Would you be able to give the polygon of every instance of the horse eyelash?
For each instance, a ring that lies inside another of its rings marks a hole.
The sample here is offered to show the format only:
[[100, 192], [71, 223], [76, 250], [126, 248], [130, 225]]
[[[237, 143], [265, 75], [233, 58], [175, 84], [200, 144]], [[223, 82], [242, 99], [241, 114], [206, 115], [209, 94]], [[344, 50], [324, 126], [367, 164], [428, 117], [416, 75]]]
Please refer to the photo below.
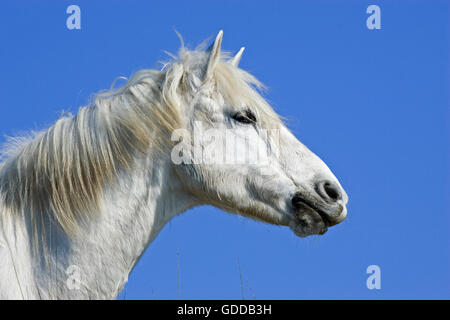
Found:
[[254, 114], [254, 113], [249, 110], [243, 110], [245, 111], [240, 111], [234, 114], [232, 117], [235, 121], [242, 123], [249, 124], [257, 123], [257, 120]]

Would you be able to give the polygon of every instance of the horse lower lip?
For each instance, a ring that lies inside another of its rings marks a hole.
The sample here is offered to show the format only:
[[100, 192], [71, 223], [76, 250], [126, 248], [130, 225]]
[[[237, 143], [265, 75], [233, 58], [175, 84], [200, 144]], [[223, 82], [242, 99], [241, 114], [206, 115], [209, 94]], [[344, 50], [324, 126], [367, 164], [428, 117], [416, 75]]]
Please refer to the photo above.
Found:
[[300, 203], [304, 206], [318, 214], [320, 216], [326, 227], [332, 226], [334, 225], [328, 217], [326, 213], [323, 211], [319, 209], [310, 202], [304, 199], [302, 199], [298, 202]]

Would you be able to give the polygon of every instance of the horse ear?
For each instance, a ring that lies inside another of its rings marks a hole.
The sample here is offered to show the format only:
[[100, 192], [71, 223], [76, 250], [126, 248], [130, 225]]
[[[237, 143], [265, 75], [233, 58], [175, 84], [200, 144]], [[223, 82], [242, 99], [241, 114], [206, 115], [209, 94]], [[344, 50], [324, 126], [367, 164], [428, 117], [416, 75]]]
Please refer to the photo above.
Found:
[[224, 31], [220, 30], [216, 38], [214, 43], [208, 50], [210, 53], [208, 60], [208, 64], [207, 65], [205, 74], [204, 81], [206, 81], [212, 78], [214, 69], [220, 59], [220, 55], [221, 45], [223, 36], [223, 32]]
[[245, 49], [245, 47], [242, 47], [236, 55], [231, 59], [229, 61], [230, 64], [235, 67], [238, 67], [240, 61], [242, 57], [242, 55]]

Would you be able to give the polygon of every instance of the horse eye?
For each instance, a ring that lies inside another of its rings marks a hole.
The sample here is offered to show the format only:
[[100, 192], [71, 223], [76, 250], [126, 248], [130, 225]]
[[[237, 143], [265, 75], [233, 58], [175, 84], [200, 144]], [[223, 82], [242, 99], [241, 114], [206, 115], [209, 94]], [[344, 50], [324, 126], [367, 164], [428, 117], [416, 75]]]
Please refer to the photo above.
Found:
[[241, 123], [249, 124], [256, 123], [256, 118], [254, 114], [251, 111], [247, 110], [245, 111], [241, 111], [232, 116], [233, 119]]

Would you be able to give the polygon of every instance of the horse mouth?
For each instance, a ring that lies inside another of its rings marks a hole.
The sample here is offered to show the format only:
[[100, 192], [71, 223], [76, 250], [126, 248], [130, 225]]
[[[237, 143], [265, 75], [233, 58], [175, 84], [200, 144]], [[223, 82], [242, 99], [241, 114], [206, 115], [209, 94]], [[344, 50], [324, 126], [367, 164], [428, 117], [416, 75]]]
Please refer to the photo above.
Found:
[[329, 219], [328, 214], [316, 206], [311, 202], [305, 199], [302, 199], [303, 205], [308, 208], [308, 209], [313, 211], [318, 214], [324, 223], [327, 227], [332, 226], [335, 224]]
[[334, 221], [330, 218], [331, 214], [327, 212], [312, 201], [304, 197], [300, 197], [296, 199], [295, 208], [295, 212], [293, 216], [292, 220], [290, 224], [291, 229], [300, 237], [304, 237], [315, 234], [322, 235], [327, 232], [329, 227], [336, 225], [336, 224], [340, 222]]

